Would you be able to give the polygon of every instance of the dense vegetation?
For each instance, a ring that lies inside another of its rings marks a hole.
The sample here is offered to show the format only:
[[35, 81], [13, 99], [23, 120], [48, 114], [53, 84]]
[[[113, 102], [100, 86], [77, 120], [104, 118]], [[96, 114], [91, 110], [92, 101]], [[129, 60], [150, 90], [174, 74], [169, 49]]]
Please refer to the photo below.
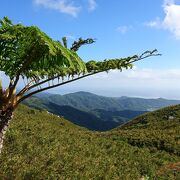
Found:
[[94, 178], [99, 179], [139, 179], [143, 177], [152, 179], [155, 177], [159, 179], [180, 179], [179, 171], [180, 159], [178, 151], [179, 147], [179, 136], [180, 128], [179, 124], [180, 116], [180, 106], [171, 107], [155, 112], [144, 115], [121, 127], [105, 133], [92, 132], [74, 125], [67, 121], [54, 115], [49, 114], [45, 111], [38, 111], [22, 106], [15, 112], [15, 115], [7, 134], [3, 151], [0, 157], [0, 179], [84, 179], [82, 178], [90, 179]]
[[117, 133], [124, 138], [126, 138], [128, 142], [129, 143], [136, 146], [141, 147], [149, 147], [152, 151], [157, 149], [166, 151], [170, 153], [173, 153], [180, 156], [180, 105], [176, 106], [170, 107], [168, 107], [164, 109], [141, 116], [115, 130], [110, 133], [112, 136], [115, 132], [116, 137]]

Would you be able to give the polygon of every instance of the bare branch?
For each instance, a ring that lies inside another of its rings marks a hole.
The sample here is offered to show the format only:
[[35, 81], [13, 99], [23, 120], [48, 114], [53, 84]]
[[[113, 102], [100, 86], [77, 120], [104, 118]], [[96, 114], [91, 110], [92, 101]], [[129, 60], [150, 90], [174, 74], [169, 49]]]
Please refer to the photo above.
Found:
[[102, 72], [104, 71], [98, 71], [96, 72], [95, 72], [81, 76], [67, 81], [61, 83], [55, 84], [57, 85], [53, 85], [37, 90], [32, 92], [26, 95], [19, 99], [20, 100], [16, 103], [18, 104], [29, 97], [40, 92], [50, 89], [60, 86], [64, 85], [71, 82], [76, 81], [89, 76], [94, 75], [98, 73]]
[[131, 63], [133, 63], [144, 59], [149, 57], [156, 56], [160, 56], [163, 54], [158, 53], [157, 49], [155, 49], [151, 51], [146, 51], [139, 56], [136, 56], [135, 54], [134, 59], [132, 57], [132, 61], [128, 62]]
[[[46, 83], [59, 77], [61, 75], [57, 75], [57, 76], [52, 77], [45, 80], [37, 83], [31, 86], [30, 86], [23, 88], [23, 93], [24, 93], [34, 88]], [[19, 93], [18, 95], [20, 95]], [[34, 81], [34, 80], [33, 79], [33, 81]], [[21, 92], [21, 94], [22, 94], [22, 93]]]
[[29, 88], [34, 81], [35, 80], [31, 80], [24, 88], [20, 90], [20, 92], [16, 95], [19, 96], [20, 96], [27, 92], [29, 89]]

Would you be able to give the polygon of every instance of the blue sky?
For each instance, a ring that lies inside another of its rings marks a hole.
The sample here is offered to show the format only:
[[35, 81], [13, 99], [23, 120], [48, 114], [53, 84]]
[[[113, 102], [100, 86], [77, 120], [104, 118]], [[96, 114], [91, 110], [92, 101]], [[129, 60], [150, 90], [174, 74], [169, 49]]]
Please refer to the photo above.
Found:
[[20, 0], [1, 0], [0, 5], [0, 18], [7, 16], [15, 23], [20, 22], [26, 25], [35, 25], [39, 27], [51, 37], [59, 40], [64, 36], [68, 36], [69, 46], [76, 39], [80, 37], [86, 38], [90, 37], [98, 39], [95, 44], [84, 47], [79, 50], [79, 54], [85, 61], [93, 59], [99, 60], [103, 60], [107, 58], [124, 57], [131, 55], [138, 54], [146, 50], [150, 50], [156, 48], [163, 54], [161, 57], [153, 57], [142, 61], [135, 64], [135, 69], [120, 73], [116, 71], [111, 72], [107, 75], [103, 73], [94, 77], [67, 85], [61, 88], [56, 88], [51, 92], [60, 93], [67, 93], [82, 90], [109, 96], [125, 96], [157, 97], [174, 98], [180, 99], [180, 20], [180, 0], [116, 0], [111, 1], [99, 0]]

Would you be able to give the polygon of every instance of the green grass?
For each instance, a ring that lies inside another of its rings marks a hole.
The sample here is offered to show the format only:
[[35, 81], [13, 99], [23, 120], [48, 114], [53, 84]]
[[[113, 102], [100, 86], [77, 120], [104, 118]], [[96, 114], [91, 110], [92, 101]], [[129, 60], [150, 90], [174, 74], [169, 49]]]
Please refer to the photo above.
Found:
[[[125, 179], [140, 179], [143, 175], [152, 179], [156, 177], [159, 179], [179, 179], [179, 173], [178, 171], [180, 159], [178, 151], [178, 144], [180, 128], [179, 124], [180, 112], [180, 106], [173, 107], [164, 109], [155, 113], [150, 113], [138, 118], [126, 125], [105, 133], [99, 133], [86, 130], [88, 129], [81, 128], [65, 120], [54, 115], [49, 114], [44, 111], [39, 111], [28, 108], [22, 105], [15, 113], [14, 118], [6, 135], [3, 151], [0, 156], [0, 179], [48, 179]], [[176, 119], [169, 120], [169, 111], [171, 114]], [[160, 141], [164, 141], [164, 146], [159, 146]]]

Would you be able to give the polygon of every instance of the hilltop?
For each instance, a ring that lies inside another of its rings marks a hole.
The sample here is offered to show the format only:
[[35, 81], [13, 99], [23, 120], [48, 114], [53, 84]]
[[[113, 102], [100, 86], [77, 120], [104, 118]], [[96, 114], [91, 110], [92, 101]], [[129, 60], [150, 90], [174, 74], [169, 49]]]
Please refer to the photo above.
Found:
[[170, 107], [161, 110], [143, 115], [120, 127], [108, 132], [99, 133], [90, 131], [75, 125], [69, 122], [64, 119], [51, 114], [46, 111], [31, 109], [25, 106], [19, 107], [15, 115], [7, 134], [3, 151], [0, 157], [0, 179], [42, 179], [46, 178], [53, 179], [80, 179], [84, 178], [91, 179], [95, 177], [101, 179], [139, 179], [143, 177], [148, 177], [151, 179], [155, 177], [162, 179], [179, 179], [179, 165], [180, 159], [178, 150], [179, 148], [179, 136], [180, 128], [179, 124], [180, 116], [180, 105], [176, 106]]

